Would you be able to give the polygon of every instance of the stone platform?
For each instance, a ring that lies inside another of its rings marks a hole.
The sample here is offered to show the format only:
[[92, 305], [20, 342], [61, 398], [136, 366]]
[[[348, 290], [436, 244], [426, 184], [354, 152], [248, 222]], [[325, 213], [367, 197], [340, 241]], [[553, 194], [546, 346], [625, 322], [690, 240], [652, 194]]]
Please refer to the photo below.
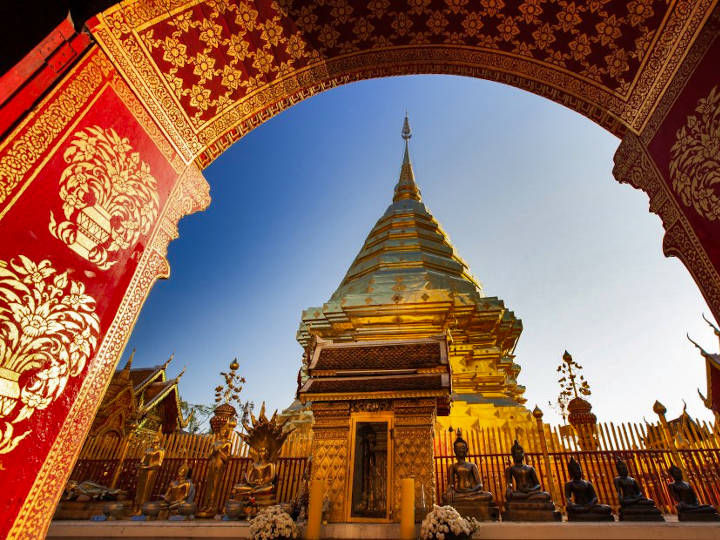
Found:
[[[720, 540], [720, 526], [716, 523], [692, 523], [672, 521], [663, 523], [650, 522], [640, 523], [485, 523], [474, 538], [485, 540]], [[249, 528], [246, 522], [202, 521], [188, 522], [137, 522], [121, 521], [97, 523], [84, 521], [52, 522], [47, 540], [104, 540], [108, 539], [139, 540], [149, 539], [166, 540], [210, 538], [233, 539], [250, 538]], [[323, 538], [360, 539], [364, 540], [381, 539], [394, 539], [399, 537], [399, 524], [331, 524], [323, 527]]]

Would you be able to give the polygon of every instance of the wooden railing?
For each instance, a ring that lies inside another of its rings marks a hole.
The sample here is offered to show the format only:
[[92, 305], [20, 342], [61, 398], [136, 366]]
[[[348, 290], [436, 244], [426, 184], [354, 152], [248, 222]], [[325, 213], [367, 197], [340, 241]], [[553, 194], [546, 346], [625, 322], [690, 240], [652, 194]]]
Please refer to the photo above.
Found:
[[[617, 476], [615, 462], [618, 458], [626, 461], [631, 475], [639, 482], [648, 497], [654, 499], [661, 510], [669, 513], [675, 510], [667, 486], [670, 480], [668, 472], [669, 465], [676, 464], [683, 468], [688, 481], [693, 485], [700, 500], [705, 503], [720, 506], [720, 437], [715, 427], [701, 421], [687, 421], [675, 426], [670, 434], [660, 424], [614, 423], [601, 423], [594, 428], [579, 432], [570, 426], [516, 429], [502, 428], [480, 428], [463, 432], [463, 438], [468, 442], [470, 454], [467, 458], [478, 466], [485, 488], [494, 494], [499, 505], [504, 503], [506, 487], [505, 471], [512, 462], [510, 450], [515, 439], [524, 447], [527, 463], [535, 468], [544, 490], [550, 491], [558, 506], [565, 506], [564, 484], [569, 480], [567, 464], [571, 457], [575, 458], [583, 468], [585, 478], [594, 484], [600, 501], [617, 509], [618, 502], [613, 480]], [[453, 447], [456, 433], [443, 431], [435, 434], [436, 495], [438, 502], [447, 488], [447, 469], [454, 460]], [[542, 451], [542, 437], [546, 445], [547, 453]]]
[[[307, 459], [300, 457], [281, 457], [278, 461], [278, 475], [276, 496], [278, 502], [291, 502], [297, 493], [306, 467]], [[88, 479], [107, 486], [119, 463], [118, 459], [80, 459], [71, 476], [71, 480], [84, 481]], [[223, 502], [229, 498], [234, 485], [240, 482], [246, 469], [253, 461], [248, 457], [231, 457], [221, 484], [221, 494], [219, 500]], [[180, 466], [186, 458], [165, 458], [159, 472], [151, 499], [158, 499], [166, 490], [171, 480], [175, 477]], [[135, 458], [123, 461], [117, 487], [126, 490], [131, 496], [135, 492], [137, 477], [136, 473], [139, 459]], [[206, 458], [191, 458], [186, 460], [191, 468], [191, 477], [197, 488], [196, 500], [201, 500], [205, 484], [207, 462]]]
[[[720, 506], [720, 435], [716, 427], [702, 421], [687, 421], [674, 426], [671, 434], [660, 424], [600, 423], [593, 430], [579, 433], [571, 427], [527, 424], [516, 428], [480, 428], [463, 431], [463, 438], [468, 442], [470, 453], [468, 459], [477, 464], [486, 489], [494, 493], [499, 505], [504, 502], [506, 486], [504, 472], [511, 463], [510, 449], [515, 439], [524, 447], [527, 463], [535, 468], [545, 491], [551, 491], [558, 506], [565, 506], [563, 487], [568, 480], [567, 464], [572, 456], [581, 464], [585, 477], [594, 484], [600, 501], [617, 508], [618, 503], [613, 481], [616, 475], [615, 460], [620, 458], [627, 462], [631, 475], [637, 479], [648, 497], [653, 498], [663, 512], [674, 512], [674, 506], [668, 492], [668, 467], [674, 463], [680, 465], [702, 502]], [[87, 440], [71, 477], [76, 481], [91, 480], [108, 486], [117, 475], [117, 486], [134, 494], [137, 468], [148, 441], [99, 438]], [[209, 450], [214, 440], [213, 435], [176, 433], [163, 436], [162, 446], [166, 449], [166, 456], [155, 486], [154, 499], [163, 493], [185, 459], [192, 469], [192, 477], [198, 489], [197, 498], [202, 497]], [[278, 464], [278, 502], [290, 502], [299, 489], [310, 451], [311, 439], [305, 434], [292, 433], [283, 447]], [[437, 501], [447, 487], [447, 468], [454, 461], [453, 448], [456, 432], [436, 431], [434, 445]], [[236, 435], [232, 442], [231, 456], [222, 484], [220, 501], [226, 500], [250, 463], [249, 448]]]
[[[132, 496], [135, 491], [137, 479], [137, 468], [149, 441], [135, 438], [100, 437], [87, 439], [71, 476], [71, 480], [82, 481], [88, 480], [111, 486], [113, 478], [117, 477], [116, 487], [126, 490]], [[186, 460], [191, 470], [191, 476], [196, 486], [196, 500], [201, 500], [205, 484], [208, 454], [215, 439], [214, 435], [202, 434], [172, 433], [163, 436], [161, 445], [165, 450], [165, 458], [158, 474], [152, 498], [157, 499], [165, 492], [170, 482], [176, 475], [181, 464]], [[300, 486], [305, 469], [311, 441], [301, 435], [291, 434], [281, 450], [278, 462], [277, 502], [290, 502], [295, 496]], [[222, 480], [220, 502], [229, 498], [233, 486], [241, 481], [245, 471], [252, 461], [249, 448], [235, 433], [232, 440], [231, 454], [225, 474]]]

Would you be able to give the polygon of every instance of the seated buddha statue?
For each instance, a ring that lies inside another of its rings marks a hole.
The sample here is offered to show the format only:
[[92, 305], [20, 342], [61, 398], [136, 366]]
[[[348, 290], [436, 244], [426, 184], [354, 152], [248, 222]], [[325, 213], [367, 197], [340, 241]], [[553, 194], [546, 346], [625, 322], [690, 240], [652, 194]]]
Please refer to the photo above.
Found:
[[548, 521], [560, 519], [560, 514], [556, 510], [550, 494], [543, 491], [534, 468], [524, 463], [524, 450], [516, 439], [511, 449], [513, 464], [505, 470], [505, 475], [507, 484], [505, 510], [502, 519], [513, 521]]
[[664, 521], [662, 514], [657, 508], [653, 500], [645, 497], [638, 483], [634, 478], [630, 477], [626, 463], [619, 459], [616, 462], [616, 468], [618, 475], [614, 480], [614, 484], [617, 492], [620, 505], [619, 517], [621, 521]]
[[676, 506], [679, 521], [716, 521], [720, 520], [720, 516], [717, 511], [713, 506], [705, 504], [700, 504], [693, 488], [687, 481], [684, 481], [682, 470], [673, 464], [668, 471], [674, 481], [668, 485], [669, 491], [671, 495], [676, 502]]
[[233, 487], [230, 498], [225, 504], [225, 519], [239, 519], [244, 513], [246, 518], [251, 518], [249, 507], [253, 507], [255, 512], [258, 506], [267, 506], [275, 504], [276, 464], [268, 460], [269, 450], [263, 447], [256, 451], [256, 460], [246, 469], [241, 481]]
[[197, 506], [194, 500], [196, 490], [194, 484], [190, 478], [190, 471], [187, 464], [183, 463], [178, 470], [176, 477], [171, 481], [166, 491], [161, 500], [148, 502], [143, 505], [142, 509], [142, 513], [149, 517], [156, 518], [162, 513], [167, 513], [171, 519], [191, 519], [196, 512]]
[[492, 493], [484, 491], [478, 468], [475, 464], [466, 460], [468, 453], [468, 444], [462, 437], [462, 433], [459, 428], [456, 433], [456, 439], [453, 444], [453, 448], [456, 461], [448, 467], [448, 487], [442, 498], [444, 504], [454, 506], [462, 515], [466, 515], [480, 519], [497, 519], [498, 511]]
[[[269, 452], [267, 448], [261, 448], [257, 453], [257, 459], [247, 469], [243, 477], [243, 481], [233, 487], [232, 498], [239, 500], [252, 496], [257, 500], [259, 504], [263, 505], [265, 499], [272, 498], [269, 504], [274, 504], [274, 497], [276, 473], [276, 465], [268, 460]], [[263, 502], [259, 501], [263, 498]]]
[[568, 470], [571, 480], [565, 484], [566, 508], [568, 517], [568, 521], [614, 521], [612, 514], [612, 510], [610, 506], [598, 503], [598, 499], [593, 484], [584, 479], [582, 469], [579, 463], [573, 457], [568, 463]]

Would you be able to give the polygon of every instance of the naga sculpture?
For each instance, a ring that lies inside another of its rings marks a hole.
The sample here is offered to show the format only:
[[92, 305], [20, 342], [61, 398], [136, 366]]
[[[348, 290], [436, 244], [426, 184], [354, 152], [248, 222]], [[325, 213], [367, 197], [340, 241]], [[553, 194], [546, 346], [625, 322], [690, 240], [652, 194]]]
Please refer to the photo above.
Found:
[[245, 513], [245, 508], [252, 506], [263, 507], [275, 504], [277, 471], [277, 461], [282, 445], [292, 430], [285, 430], [285, 421], [278, 421], [277, 411], [268, 419], [265, 413], [265, 405], [263, 402], [258, 418], [250, 414], [251, 423], [243, 422], [245, 432], [239, 435], [249, 446], [255, 459], [247, 468], [240, 482], [233, 487], [231, 498], [227, 502], [225, 508], [227, 519], [236, 519]]

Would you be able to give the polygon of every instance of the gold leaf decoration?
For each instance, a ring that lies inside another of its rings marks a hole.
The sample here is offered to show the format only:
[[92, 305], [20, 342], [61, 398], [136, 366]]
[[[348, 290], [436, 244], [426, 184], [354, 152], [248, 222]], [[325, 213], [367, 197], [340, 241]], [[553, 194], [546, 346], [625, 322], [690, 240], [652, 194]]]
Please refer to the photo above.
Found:
[[720, 220], [720, 92], [717, 86], [711, 90], [708, 96], [699, 100], [694, 115], [688, 116], [686, 124], [676, 132], [676, 140], [671, 149], [671, 158], [669, 169], [673, 188], [685, 205], [693, 207], [698, 214], [711, 221]]
[[140, 159], [139, 153], [133, 151], [128, 139], [119, 136], [115, 129], [92, 126], [76, 133], [71, 143], [64, 153], [64, 160], [68, 165], [61, 174], [59, 195], [63, 202], [64, 221], [58, 223], [51, 211], [49, 228], [52, 235], [62, 241], [75, 252], [104, 270], [116, 263], [118, 252], [134, 245], [142, 234], [147, 234], [157, 217], [159, 209], [159, 199], [156, 179], [151, 175], [149, 165]]
[[100, 331], [95, 299], [85, 293], [85, 287], [82, 282], [69, 279], [67, 271], [59, 274], [48, 259], [36, 263], [23, 254], [9, 261], [0, 260], [0, 454], [11, 452], [30, 431], [17, 433], [16, 426], [31, 416], [35, 410], [44, 409], [62, 394], [69, 378], [79, 375], [94, 352]]

